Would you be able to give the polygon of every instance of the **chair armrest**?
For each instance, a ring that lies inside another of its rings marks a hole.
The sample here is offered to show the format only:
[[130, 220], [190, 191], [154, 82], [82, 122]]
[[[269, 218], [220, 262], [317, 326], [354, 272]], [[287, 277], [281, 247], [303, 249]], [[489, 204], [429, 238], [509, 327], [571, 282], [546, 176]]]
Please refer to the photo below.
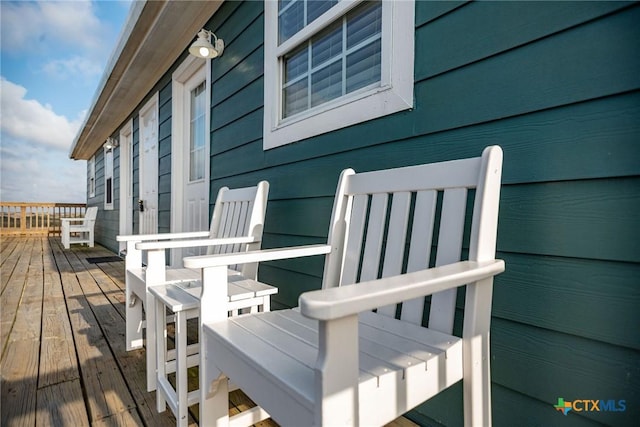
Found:
[[63, 222], [67, 223], [74, 222], [82, 222], [86, 219], [82, 218], [60, 218], [60, 221]]
[[198, 269], [233, 265], [293, 258], [327, 254], [331, 252], [331, 246], [324, 244], [282, 248], [278, 248], [237, 253], [185, 257], [183, 261], [186, 268]]
[[301, 313], [307, 317], [319, 320], [330, 320], [357, 314], [372, 309], [428, 295], [448, 289], [454, 288], [499, 274], [505, 270], [504, 260], [493, 260], [486, 262], [463, 261], [443, 266], [351, 285], [307, 292], [300, 296], [299, 301]]
[[135, 235], [117, 235], [116, 240], [120, 242], [136, 241], [140, 242], [152, 240], [159, 240], [182, 239], [191, 239], [198, 238], [209, 237], [210, 233], [209, 231], [201, 231], [197, 232], [192, 232], [170, 233], [151, 234]]
[[154, 242], [138, 243], [135, 245], [136, 249], [143, 250], [151, 250], [177, 248], [198, 247], [208, 246], [227, 245], [235, 244], [252, 243], [257, 240], [252, 236], [243, 236], [241, 237], [209, 239], [187, 240], [177, 240]]

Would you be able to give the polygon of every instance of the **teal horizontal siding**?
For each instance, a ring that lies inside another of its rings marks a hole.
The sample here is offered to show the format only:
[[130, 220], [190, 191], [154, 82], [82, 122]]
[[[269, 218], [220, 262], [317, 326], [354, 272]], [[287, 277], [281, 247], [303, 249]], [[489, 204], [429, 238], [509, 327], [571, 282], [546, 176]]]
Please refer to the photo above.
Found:
[[232, 49], [233, 55], [223, 55], [215, 60], [212, 69], [212, 79], [214, 83], [222, 76], [239, 65], [238, 59], [245, 57], [258, 46], [262, 44], [262, 34], [258, 32], [263, 26], [262, 12], [264, 6], [259, 2], [233, 2], [225, 4], [206, 27], [223, 36], [225, 43], [225, 50]]
[[604, 260], [640, 262], [640, 230], [637, 226], [640, 207], [640, 177], [585, 181], [568, 181], [556, 183], [504, 186], [501, 197], [498, 249], [505, 251]]
[[632, 3], [624, 2], [589, 2], [578, 5], [574, 2], [547, 2], [543, 4], [536, 2], [491, 2], [484, 4], [469, 2], [459, 9], [425, 25], [420, 24], [420, 10], [438, 9], [437, 2], [417, 2], [416, 57], [415, 75], [417, 80], [422, 80], [533, 42], [627, 7]]
[[[211, 126], [213, 132], [219, 128], [243, 116], [248, 112], [262, 107], [263, 103], [263, 77], [253, 81], [230, 97], [216, 106], [212, 110], [212, 117]], [[215, 85], [213, 90], [215, 93]]]
[[[599, 20], [590, 25], [579, 27], [488, 59], [424, 81], [416, 86], [416, 113], [422, 114], [423, 120], [416, 123], [418, 133], [427, 133], [476, 124], [635, 90], [640, 86], [640, 58], [637, 54], [637, 43], [640, 38], [640, 28], [635, 24], [640, 18], [640, 8], [632, 8], [613, 16], [608, 20]], [[617, 31], [608, 31], [613, 26]]]
[[510, 389], [544, 402], [557, 402], [557, 397], [563, 397], [567, 400], [582, 399], [625, 399], [629, 403], [625, 413], [607, 412], [585, 412], [579, 415], [605, 424], [620, 426], [633, 425], [640, 415], [640, 407], [634, 403], [640, 399], [640, 368], [638, 364], [638, 352], [624, 347], [613, 346], [571, 335], [556, 332], [523, 324], [494, 319], [491, 332], [492, 346], [492, 378], [494, 382]]
[[[414, 131], [420, 116], [407, 114], [370, 122], [335, 132], [333, 139], [329, 135], [276, 150], [262, 151], [262, 139], [256, 139], [262, 132], [262, 109], [255, 111], [212, 133], [213, 145], [223, 147], [213, 155], [217, 161], [212, 170], [213, 180], [223, 180], [235, 175], [261, 171], [268, 168], [304, 169], [335, 172], [347, 167], [366, 170], [425, 162], [448, 160], [457, 157], [476, 156], [487, 145], [500, 144], [505, 152], [504, 177], [503, 182], [507, 184], [564, 180], [588, 179], [615, 176], [632, 176], [640, 173], [640, 148], [637, 143], [640, 132], [640, 90], [628, 93], [541, 111], [529, 114], [433, 134], [419, 134]], [[413, 134], [407, 138], [407, 128]]]
[[[640, 331], [637, 327], [640, 322], [640, 288], [637, 281], [640, 276], [640, 265], [636, 263], [586, 260], [582, 259], [498, 252], [498, 256], [506, 261], [507, 269], [503, 274], [496, 278], [494, 290], [493, 315], [500, 318], [629, 348], [640, 351]], [[584, 320], [588, 313], [588, 321]]]
[[[212, 156], [217, 156], [226, 151], [231, 150], [245, 144], [262, 140], [263, 124], [263, 109], [259, 108], [244, 115], [236, 120], [221, 128], [219, 128], [212, 134], [211, 151]], [[218, 167], [222, 165], [216, 165], [212, 172], [214, 172], [216, 177], [219, 178], [225, 173], [225, 170], [221, 171]], [[263, 153], [257, 153], [262, 157]]]

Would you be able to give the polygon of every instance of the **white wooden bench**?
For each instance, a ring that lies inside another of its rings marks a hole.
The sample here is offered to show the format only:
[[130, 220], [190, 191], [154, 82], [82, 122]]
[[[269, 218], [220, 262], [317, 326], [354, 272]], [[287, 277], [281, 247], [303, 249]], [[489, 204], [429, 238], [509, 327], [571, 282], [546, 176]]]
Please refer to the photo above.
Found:
[[[253, 251], [242, 254], [187, 257], [184, 266], [202, 269], [200, 376], [200, 426], [237, 424], [228, 414], [228, 381], [232, 381], [281, 425], [308, 426], [384, 425], [462, 379], [464, 383], [464, 417], [466, 426], [491, 426], [491, 397], [489, 339], [493, 277], [504, 270], [504, 262], [495, 258], [499, 197], [501, 184], [502, 150], [495, 146], [486, 148], [481, 157], [365, 173], [343, 171], [336, 194], [327, 245]], [[220, 282], [227, 279], [227, 264], [258, 262], [326, 253], [322, 290], [302, 293], [297, 308], [228, 319]], [[464, 316], [461, 337], [452, 334], [458, 287], [465, 287]]]
[[86, 244], [90, 247], [94, 247], [94, 230], [98, 209], [97, 207], [88, 207], [83, 218], [61, 218], [61, 238], [64, 249], [70, 249], [70, 244]]
[[[126, 263], [126, 347], [128, 351], [145, 346], [146, 350], [147, 384], [148, 391], [155, 391], [157, 384], [157, 355], [155, 311], [154, 295], [149, 291], [153, 286], [198, 281], [200, 277], [199, 271], [186, 268], [170, 268], [166, 266], [167, 250], [184, 248], [207, 247], [207, 253], [214, 254], [246, 251], [260, 249], [269, 188], [267, 181], [262, 181], [257, 186], [235, 189], [221, 188], [215, 203], [210, 230], [201, 232], [173, 233], [146, 235], [118, 236], [117, 240], [127, 242]], [[248, 263], [241, 266], [230, 266], [230, 274], [234, 275], [238, 274], [247, 279], [257, 279], [257, 263]], [[254, 299], [246, 298], [246, 307], [252, 307], [255, 303]], [[232, 286], [225, 286], [227, 292], [233, 293]], [[146, 266], [143, 265], [143, 252], [146, 253]], [[161, 326], [166, 331], [166, 323]], [[142, 335], [146, 328], [146, 338]], [[273, 294], [278, 291], [272, 287]], [[227, 301], [227, 294], [222, 300]]]

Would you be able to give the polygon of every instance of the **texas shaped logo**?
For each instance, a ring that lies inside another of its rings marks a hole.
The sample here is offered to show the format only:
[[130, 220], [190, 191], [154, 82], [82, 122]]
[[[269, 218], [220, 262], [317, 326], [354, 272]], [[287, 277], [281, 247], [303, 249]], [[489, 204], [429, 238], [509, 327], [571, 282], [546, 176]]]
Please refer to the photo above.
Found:
[[565, 402], [563, 398], [558, 398], [558, 402], [557, 405], [553, 405], [555, 409], [561, 412], [566, 416], [571, 409], [572, 409], [572, 405], [571, 402]]

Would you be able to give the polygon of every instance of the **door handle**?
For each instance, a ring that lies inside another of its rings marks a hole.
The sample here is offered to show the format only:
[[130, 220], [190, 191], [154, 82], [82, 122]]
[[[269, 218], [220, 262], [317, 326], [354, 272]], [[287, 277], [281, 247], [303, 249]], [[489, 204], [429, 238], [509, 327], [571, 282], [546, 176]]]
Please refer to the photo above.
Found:
[[139, 207], [139, 211], [142, 212], [144, 212], [144, 202], [141, 198], [138, 202]]

